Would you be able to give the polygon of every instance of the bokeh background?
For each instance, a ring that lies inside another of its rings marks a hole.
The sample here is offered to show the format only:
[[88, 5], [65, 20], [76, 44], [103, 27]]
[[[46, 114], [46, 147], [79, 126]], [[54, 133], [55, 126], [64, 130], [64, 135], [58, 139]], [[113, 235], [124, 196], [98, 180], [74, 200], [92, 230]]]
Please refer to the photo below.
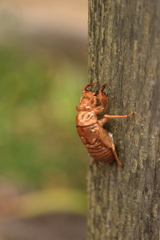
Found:
[[0, 240], [14, 239], [19, 240], [31, 239], [60, 240], [77, 239], [85, 240], [85, 221], [87, 200], [86, 195], [86, 184], [87, 152], [77, 136], [75, 125], [76, 106], [80, 99], [82, 87], [87, 83], [87, 0], [44, 0], [0, 0], [0, 7]]

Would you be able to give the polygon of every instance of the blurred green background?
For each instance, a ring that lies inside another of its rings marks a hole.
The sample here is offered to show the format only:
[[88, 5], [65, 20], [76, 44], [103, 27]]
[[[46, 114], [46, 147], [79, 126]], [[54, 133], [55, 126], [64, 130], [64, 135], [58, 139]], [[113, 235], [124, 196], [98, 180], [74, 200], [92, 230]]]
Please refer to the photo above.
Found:
[[[23, 18], [23, 11], [18, 14], [19, 9], [23, 9], [19, 1], [9, 1], [10, 5], [5, 6], [5, 0], [0, 7], [0, 23], [3, 27], [3, 31], [0, 31], [0, 124], [0, 186], [11, 186], [15, 189], [14, 194], [3, 195], [8, 200], [8, 196], [18, 195], [21, 203], [21, 211], [17, 206], [17, 201], [13, 208], [8, 205], [6, 209], [11, 209], [3, 213], [9, 214], [8, 212], [17, 214], [24, 216], [37, 214], [44, 211], [71, 211], [84, 214], [86, 211], [86, 181], [87, 159], [87, 152], [78, 137], [75, 126], [76, 106], [79, 102], [82, 88], [87, 82], [86, 37], [84, 22], [79, 19], [75, 25], [72, 24], [76, 22], [74, 18], [75, 11], [80, 14], [80, 8], [75, 6], [75, 10], [71, 9], [70, 14], [73, 14], [70, 26], [68, 20], [67, 31], [64, 23], [56, 28], [62, 31], [56, 31], [54, 27], [46, 30], [44, 25], [41, 30], [40, 25], [43, 21], [43, 14], [39, 25], [34, 24], [29, 17]], [[25, 12], [27, 9], [36, 9], [37, 13], [40, 12], [33, 1], [29, 1], [31, 6], [24, 6]], [[4, 202], [0, 201], [0, 209], [4, 208]], [[81, 18], [84, 13], [84, 5], [83, 5]], [[85, 8], [85, 19], [87, 15], [87, 8]], [[47, 21], [45, 26], [51, 26]], [[54, 12], [50, 10], [54, 19]], [[27, 204], [24, 199], [29, 199]], [[17, 5], [19, 8], [16, 13]], [[33, 23], [33, 30], [31, 27]]]
[[77, 63], [70, 61], [61, 61], [57, 63], [53, 55], [48, 53], [44, 55], [44, 53], [37, 49], [32, 50], [13, 45], [0, 47], [0, 61], [1, 65], [0, 72], [0, 118], [1, 158], [0, 165], [1, 173], [16, 180], [20, 179], [23, 184], [32, 188], [47, 186], [67, 186], [85, 189], [85, 162], [83, 162], [84, 152], [75, 130], [75, 118], [76, 112], [75, 107], [79, 101], [82, 86], [86, 80], [86, 72]]

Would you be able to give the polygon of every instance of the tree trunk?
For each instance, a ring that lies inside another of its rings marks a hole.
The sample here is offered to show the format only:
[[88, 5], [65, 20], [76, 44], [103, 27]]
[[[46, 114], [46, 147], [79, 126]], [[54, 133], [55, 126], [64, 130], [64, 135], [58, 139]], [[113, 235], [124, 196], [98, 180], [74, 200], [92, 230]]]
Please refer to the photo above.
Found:
[[101, 168], [97, 167], [90, 158], [88, 176], [88, 197], [89, 201], [88, 212], [88, 229], [87, 240], [156, 240], [160, 239], [160, 217], [159, 213], [160, 201], [160, 90], [160, 0], [148, 0], [144, 1], [140, 0], [117, 0], [113, 1], [109, 0], [89, 0], [89, 82], [99, 80], [100, 85], [107, 83], [108, 103], [107, 114], [116, 115], [124, 115], [134, 111], [136, 114], [126, 119], [112, 119], [106, 125], [107, 130], [113, 133], [114, 140], [116, 147], [117, 153], [124, 166], [122, 170], [115, 161], [113, 165], [105, 164], [101, 164]]

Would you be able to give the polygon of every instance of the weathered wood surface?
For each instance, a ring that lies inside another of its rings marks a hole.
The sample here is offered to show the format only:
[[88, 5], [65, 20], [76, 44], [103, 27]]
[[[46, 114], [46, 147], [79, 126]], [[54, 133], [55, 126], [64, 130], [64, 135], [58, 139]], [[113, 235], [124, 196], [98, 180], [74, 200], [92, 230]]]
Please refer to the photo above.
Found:
[[107, 113], [123, 115], [135, 111], [136, 114], [127, 119], [116, 119], [110, 120], [106, 126], [109, 131], [113, 133], [117, 152], [120, 159], [125, 166], [121, 170], [116, 162], [112, 165], [104, 164], [101, 166], [105, 169], [97, 168], [90, 158], [88, 173], [88, 227], [87, 240], [156, 240], [160, 239], [160, 214], [159, 210], [160, 206], [160, 0], [135, 0], [131, 1], [125, 0], [89, 0], [89, 31], [88, 46], [89, 82], [99, 80], [100, 84], [107, 83], [109, 88], [105, 91], [109, 93]]

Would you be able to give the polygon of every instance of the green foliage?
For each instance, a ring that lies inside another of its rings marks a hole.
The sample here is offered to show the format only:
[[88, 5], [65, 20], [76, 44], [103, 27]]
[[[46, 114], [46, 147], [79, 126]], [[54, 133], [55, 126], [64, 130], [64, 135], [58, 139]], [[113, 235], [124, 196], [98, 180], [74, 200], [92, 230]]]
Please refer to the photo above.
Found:
[[84, 188], [86, 180], [85, 176], [86, 172], [86, 152], [77, 135], [75, 127], [75, 117], [76, 113], [75, 108], [79, 101], [81, 90], [86, 81], [86, 73], [84, 69], [75, 63], [71, 62], [67, 59], [61, 59], [57, 60], [55, 55], [48, 52], [22, 48], [23, 47], [7, 47], [0, 47], [0, 124], [0, 173], [31, 188], [47, 186], [48, 187], [54, 186], [59, 187], [59, 186]]

